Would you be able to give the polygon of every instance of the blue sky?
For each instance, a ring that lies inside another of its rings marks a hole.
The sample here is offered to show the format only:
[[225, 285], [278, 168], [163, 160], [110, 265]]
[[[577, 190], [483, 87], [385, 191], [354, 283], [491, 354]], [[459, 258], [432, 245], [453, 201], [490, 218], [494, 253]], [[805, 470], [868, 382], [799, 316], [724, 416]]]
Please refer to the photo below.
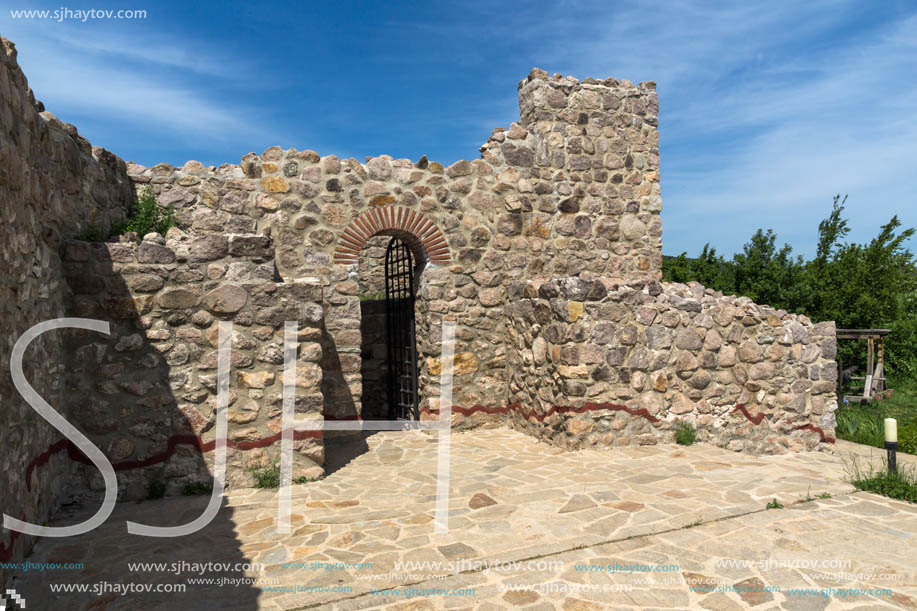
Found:
[[917, 6], [907, 2], [783, 2], [723, 4], [679, 2], [279, 3], [151, 2], [144, 0], [65, 6], [70, 9], [144, 9], [148, 17], [140, 20], [13, 20], [8, 9], [61, 9], [61, 4], [10, 1], [0, 15], [0, 33], [17, 43], [20, 61], [38, 98], [61, 119], [75, 124], [92, 142], [138, 163], [201, 161], [206, 164], [237, 163], [243, 154], [277, 144], [347, 157], [384, 154], [415, 159], [423, 154], [442, 163], [475, 158], [491, 130], [519, 118], [515, 85], [535, 66], [573, 76], [656, 81], [659, 89], [664, 252], [696, 254], [707, 241], [728, 255], [739, 249], [757, 227], [772, 228], [798, 252], [813, 254], [818, 221], [828, 213], [833, 193], [847, 193], [853, 240], [869, 240], [894, 213], [909, 227], [917, 223]]

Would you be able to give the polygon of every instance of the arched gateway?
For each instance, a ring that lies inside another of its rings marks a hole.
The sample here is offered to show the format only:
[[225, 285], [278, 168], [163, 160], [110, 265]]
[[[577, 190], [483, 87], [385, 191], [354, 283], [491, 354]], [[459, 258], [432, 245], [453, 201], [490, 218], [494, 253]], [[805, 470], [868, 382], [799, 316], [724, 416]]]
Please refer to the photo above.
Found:
[[377, 235], [392, 235], [398, 237], [410, 247], [414, 254], [426, 256], [431, 264], [448, 265], [451, 261], [448, 245], [442, 231], [422, 213], [408, 208], [395, 206], [384, 206], [370, 209], [352, 220], [342, 233], [334, 253], [334, 262], [338, 264], [357, 264], [360, 250], [364, 247], [369, 239]]

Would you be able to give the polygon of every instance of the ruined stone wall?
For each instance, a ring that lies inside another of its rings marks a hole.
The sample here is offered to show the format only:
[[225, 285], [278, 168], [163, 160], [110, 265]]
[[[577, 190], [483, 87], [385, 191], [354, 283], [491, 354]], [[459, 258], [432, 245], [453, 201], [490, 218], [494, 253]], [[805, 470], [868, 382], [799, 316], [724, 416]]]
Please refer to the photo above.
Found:
[[[141, 243], [66, 243], [65, 274], [75, 296], [71, 309], [75, 315], [110, 322], [110, 336], [81, 331], [69, 334], [68, 413], [114, 465], [119, 479], [119, 500], [145, 499], [151, 482], [162, 482], [167, 494], [180, 494], [186, 484], [211, 483], [214, 456], [218, 329], [220, 320], [233, 322], [228, 423], [227, 485], [253, 486], [250, 467], [270, 464], [279, 459], [281, 425], [284, 321], [296, 321], [299, 329], [296, 400], [297, 419], [321, 418], [321, 287], [310, 279], [276, 283], [271, 239], [255, 235], [208, 235], [193, 237], [173, 228], [166, 239], [152, 233]], [[321, 435], [311, 432], [295, 442], [294, 477], [316, 478], [324, 473]], [[99, 492], [105, 487], [95, 466], [80, 468], [88, 490]]]
[[518, 185], [518, 191], [505, 196], [510, 208], [521, 212], [513, 233], [512, 255], [527, 258], [525, 277], [591, 276], [623, 280], [662, 279], [658, 115], [658, 99], [653, 81], [634, 85], [628, 81], [584, 79], [555, 75], [550, 78], [537, 68], [519, 84], [520, 123], [507, 130], [496, 130], [482, 150], [484, 159], [504, 162], [515, 170], [504, 174], [504, 181]]
[[673, 442], [673, 424], [683, 420], [698, 428], [698, 439], [738, 451], [769, 453], [833, 448], [836, 370], [835, 362], [836, 342], [833, 322], [813, 324], [805, 317], [753, 304], [748, 298], [725, 297], [701, 286], [651, 282], [626, 285], [563, 277], [542, 283], [515, 283], [507, 305], [511, 411], [513, 426], [566, 448]]
[[[563, 77], [535, 69], [519, 85], [520, 121], [493, 131], [478, 159], [449, 165], [380, 156], [358, 160], [276, 147], [218, 167], [128, 164], [90, 143], [35, 102], [9, 43], [4, 40], [0, 78], [0, 196], [4, 202], [0, 255], [3, 265], [0, 329], [8, 340], [0, 358], [0, 399], [6, 419], [1, 429], [0, 510], [35, 523], [46, 520], [75, 474], [73, 492], [99, 493], [99, 473], [18, 397], [9, 375], [9, 356], [16, 338], [37, 322], [68, 315], [111, 321], [110, 336], [75, 331], [44, 334], [32, 344], [24, 368], [38, 391], [91, 438], [116, 465], [121, 498], [141, 498], [152, 481], [164, 483], [168, 494], [211, 477], [217, 321], [234, 321], [229, 484], [251, 484], [246, 465], [272, 462], [279, 451], [283, 322], [300, 323], [298, 418], [352, 419], [377, 416], [378, 405], [364, 406], [364, 395], [377, 394], [384, 381], [366, 374], [365, 350], [379, 351], [379, 314], [361, 308], [360, 293], [382, 291], [384, 246], [393, 235], [409, 244], [417, 262], [416, 315], [422, 418], [437, 417], [442, 320], [456, 320], [453, 427], [511, 422], [524, 430], [567, 447], [667, 440], [676, 418], [695, 422], [703, 439], [753, 453], [825, 446], [833, 427], [834, 327], [693, 287], [661, 284], [661, 235], [656, 85]], [[105, 234], [112, 222], [124, 218], [137, 186], [152, 188], [160, 204], [174, 206], [179, 227], [141, 242], [86, 243], [70, 240], [90, 227]], [[322, 474], [323, 436], [297, 433], [296, 477]], [[2, 531], [0, 561], [22, 558], [28, 541]]]
[[[41, 525], [57, 507], [68, 486], [69, 464], [65, 455], [45, 452], [63, 437], [38, 415], [15, 390], [9, 368], [13, 346], [23, 333], [38, 323], [66, 316], [65, 305], [66, 286], [62, 278], [59, 251], [62, 240], [85, 229], [89, 220], [102, 224], [121, 218], [134, 193], [122, 160], [103, 149], [91, 146], [72, 125], [61, 122], [36, 101], [20, 68], [14, 44], [2, 38], [0, 62], [0, 260], [3, 270], [0, 276], [0, 404], [4, 423], [0, 428], [0, 512]], [[51, 406], [60, 411], [64, 364], [61, 357], [62, 331], [50, 331], [33, 340], [24, 356], [23, 366], [26, 379]], [[22, 558], [30, 544], [29, 537], [3, 529], [0, 533], [0, 562], [14, 562]], [[0, 585], [9, 576], [0, 568]], [[41, 469], [34, 468], [35, 460], [47, 466]]]
[[285, 279], [307, 276], [320, 278], [324, 291], [327, 334], [323, 349], [325, 416], [336, 419], [359, 418], [362, 407], [360, 291], [368, 286], [359, 268], [361, 250], [377, 235], [397, 236], [409, 243], [424, 270], [418, 280], [417, 313], [422, 409], [426, 417], [436, 414], [439, 377], [440, 326], [444, 316], [457, 320], [455, 403], [467, 409], [505, 407], [504, 308], [507, 285], [514, 280], [554, 275], [619, 276], [635, 279], [661, 277], [656, 92], [652, 82], [635, 86], [627, 81], [561, 78], [535, 69], [520, 85], [521, 122], [495, 131], [482, 150], [482, 160], [456, 162], [447, 168], [423, 158], [416, 162], [384, 156], [368, 158], [365, 162], [276, 147], [243, 157], [241, 164], [207, 168], [193, 161], [178, 169], [164, 163], [151, 168], [129, 166], [133, 181], [153, 187], [161, 203], [175, 205], [182, 228], [193, 234], [249, 232], [273, 237], [279, 274]]

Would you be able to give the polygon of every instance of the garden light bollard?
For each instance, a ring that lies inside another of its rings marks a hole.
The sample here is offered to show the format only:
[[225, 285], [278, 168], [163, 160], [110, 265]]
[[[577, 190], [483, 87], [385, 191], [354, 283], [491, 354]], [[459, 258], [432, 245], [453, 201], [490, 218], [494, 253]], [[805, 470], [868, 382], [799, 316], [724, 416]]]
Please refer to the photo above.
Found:
[[884, 420], [885, 428], [885, 445], [888, 455], [888, 469], [890, 474], [897, 473], [896, 456], [897, 444], [897, 423], [895, 418], [887, 418]]

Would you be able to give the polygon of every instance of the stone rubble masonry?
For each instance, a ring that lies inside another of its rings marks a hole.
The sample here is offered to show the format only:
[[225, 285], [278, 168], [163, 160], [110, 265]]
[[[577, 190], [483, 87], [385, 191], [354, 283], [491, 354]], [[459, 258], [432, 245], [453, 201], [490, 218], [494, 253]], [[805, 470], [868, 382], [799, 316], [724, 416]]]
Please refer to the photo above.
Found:
[[391, 238], [383, 235], [378, 235], [368, 240], [365, 246], [360, 252], [358, 267], [359, 273], [358, 282], [359, 295], [375, 299], [384, 299], [385, 293], [385, 254]]
[[[43, 454], [63, 437], [38, 416], [14, 388], [10, 371], [10, 357], [14, 345], [24, 332], [40, 322], [67, 316], [59, 253], [62, 240], [82, 231], [90, 220], [103, 225], [121, 217], [134, 196], [123, 160], [101, 148], [92, 146], [71, 124], [61, 122], [36, 100], [18, 64], [16, 47], [7, 39], [0, 39], [0, 226], [0, 343], [0, 402], [3, 424], [0, 428], [0, 490], [0, 512], [33, 523], [44, 523], [64, 498], [69, 480], [70, 462], [60, 453]], [[33, 340], [22, 361], [26, 378], [39, 394], [57, 409], [63, 392], [62, 331], [50, 331]], [[0, 562], [14, 562], [24, 557], [32, 538], [0, 528]], [[28, 465], [37, 458], [48, 465], [25, 478]], [[0, 586], [11, 576], [0, 568]]]
[[[338, 419], [360, 418], [362, 408], [361, 347], [359, 294], [381, 285], [367, 281], [359, 262], [365, 249], [379, 249], [373, 235], [397, 236], [409, 244], [423, 270], [418, 279], [417, 320], [422, 408], [426, 414], [436, 413], [439, 378], [429, 370], [437, 365], [440, 348], [439, 327], [444, 317], [459, 320], [456, 353], [469, 355], [455, 381], [457, 405], [505, 407], [506, 381], [503, 309], [509, 282], [524, 278], [579, 276], [657, 280], [661, 278], [661, 235], [656, 91], [654, 83], [551, 77], [536, 68], [519, 86], [521, 122], [495, 131], [482, 149], [482, 159], [444, 165], [422, 158], [416, 162], [384, 156], [367, 158], [366, 162], [277, 147], [245, 155], [240, 164], [207, 168], [192, 160], [179, 169], [164, 163], [149, 168], [130, 163], [127, 170], [136, 184], [152, 186], [160, 203], [175, 205], [181, 228], [195, 235], [235, 232], [268, 235], [274, 240], [277, 269], [282, 278], [317, 277], [323, 285], [327, 339], [323, 361], [326, 416]], [[492, 421], [485, 413], [475, 418]]]
[[[164, 482], [167, 494], [180, 494], [184, 485], [211, 482], [214, 455], [218, 329], [219, 321], [232, 321], [227, 480], [229, 486], [253, 486], [251, 467], [269, 465], [279, 460], [282, 407], [284, 323], [294, 320], [299, 328], [295, 410], [297, 419], [321, 418], [322, 286], [313, 278], [299, 278], [289, 282], [275, 282], [272, 240], [263, 236], [242, 234], [190, 236], [175, 227], [164, 237], [150, 233], [141, 244], [70, 241], [65, 244], [64, 274], [73, 294], [72, 311], [76, 316], [109, 321], [112, 334], [72, 333], [66, 346], [70, 366], [67, 381], [69, 399], [65, 409], [119, 470], [119, 498], [126, 501], [145, 498], [150, 480]], [[313, 479], [323, 476], [323, 443], [319, 432], [299, 432], [295, 445], [293, 477]], [[88, 491], [100, 493], [105, 488], [97, 469], [90, 465], [81, 469]]]
[[[228, 480], [233, 487], [252, 484], [247, 466], [275, 462], [279, 452], [284, 321], [299, 323], [298, 419], [353, 420], [385, 416], [379, 398], [386, 373], [366, 371], [374, 363], [385, 363], [380, 311], [359, 297], [384, 291], [382, 256], [390, 236], [403, 240], [414, 254], [421, 418], [438, 418], [442, 320], [457, 321], [453, 390], [453, 427], [495, 426], [505, 422], [564, 447], [667, 442], [677, 418], [695, 422], [702, 439], [752, 453], [829, 447], [833, 431], [834, 328], [701, 288], [660, 284], [662, 265], [656, 84], [563, 77], [535, 69], [519, 85], [520, 121], [493, 131], [477, 159], [444, 166], [423, 156], [415, 162], [382, 155], [364, 161], [277, 147], [217, 167], [128, 164], [88, 142], [36, 103], [5, 39], [0, 80], [0, 187], [5, 203], [0, 254], [6, 267], [0, 322], [8, 344], [1, 361], [0, 396], [8, 419], [0, 434], [3, 511], [40, 524], [65, 497], [98, 498], [102, 485], [97, 470], [19, 398], [9, 376], [9, 354], [18, 335], [38, 322], [66, 315], [109, 320], [111, 335], [74, 331], [45, 334], [32, 345], [25, 371], [41, 394], [104, 451], [118, 470], [120, 499], [142, 498], [151, 483], [163, 482], [169, 495], [212, 477], [217, 329], [219, 320], [233, 321]], [[123, 218], [141, 187], [151, 187], [160, 204], [173, 206], [178, 226], [168, 232], [101, 244], [73, 240], [92, 223], [104, 229]], [[317, 432], [296, 432], [296, 477], [323, 474], [325, 436]], [[0, 561], [23, 558], [29, 541], [2, 531]]]
[[674, 424], [683, 420], [697, 428], [699, 440], [754, 454], [817, 450], [833, 451], [836, 371], [834, 322], [813, 324], [808, 318], [753, 304], [749, 298], [726, 296], [695, 283], [688, 285], [650, 281], [620, 285], [599, 279], [559, 278], [541, 282], [514, 282], [506, 308], [510, 400], [513, 427], [566, 448], [672, 443]]

